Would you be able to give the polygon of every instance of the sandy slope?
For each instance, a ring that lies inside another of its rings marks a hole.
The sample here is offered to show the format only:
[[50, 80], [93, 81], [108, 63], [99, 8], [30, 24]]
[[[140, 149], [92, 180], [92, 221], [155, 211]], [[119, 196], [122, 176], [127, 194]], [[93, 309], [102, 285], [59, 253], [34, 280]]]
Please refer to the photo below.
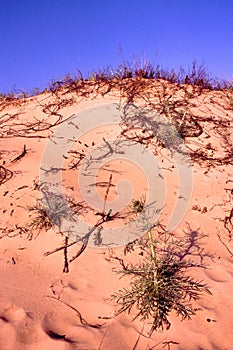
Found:
[[[56, 227], [48, 231], [32, 229], [29, 225], [34, 216], [28, 209], [36, 204], [41, 194], [38, 186], [41, 162], [48, 138], [56, 128], [38, 132], [35, 125], [31, 129], [28, 123], [36, 123], [39, 119], [45, 123], [54, 123], [59, 117], [58, 112], [64, 119], [87, 108], [105, 103], [119, 102], [120, 94], [116, 91], [103, 97], [100, 93], [81, 98], [71, 93], [56, 95], [47, 93], [16, 103], [3, 103], [0, 116], [2, 135], [0, 139], [0, 164], [8, 171], [6, 179], [0, 186], [1, 195], [0, 252], [0, 350], [41, 350], [45, 349], [64, 350], [80, 349], [123, 350], [166, 349], [179, 350], [196, 349], [211, 350], [231, 350], [233, 341], [232, 272], [233, 247], [231, 239], [232, 225], [228, 219], [232, 206], [233, 180], [232, 175], [233, 165], [227, 164], [208, 167], [207, 163], [193, 164], [192, 196], [186, 213], [179, 225], [174, 231], [174, 235], [195, 234], [203, 245], [204, 251], [199, 250], [197, 258], [204, 257], [208, 269], [195, 269], [190, 272], [194, 278], [204, 280], [208, 285], [213, 295], [205, 294], [194, 305], [199, 309], [192, 319], [183, 321], [172, 313], [170, 317], [171, 325], [170, 330], [156, 331], [149, 339], [150, 322], [132, 321], [132, 316], [124, 314], [116, 316], [117, 306], [109, 298], [113, 293], [129, 283], [126, 279], [122, 279], [112, 270], [120, 267], [114, 256], [124, 257], [123, 248], [99, 248], [87, 247], [83, 253], [69, 265], [69, 272], [64, 274], [64, 250], [45, 256], [44, 253], [63, 245], [65, 240]], [[225, 92], [205, 92], [190, 99], [190, 106], [194, 115], [203, 116], [209, 115], [217, 123], [202, 121], [204, 131], [201, 136], [188, 139], [190, 149], [194, 149], [200, 144], [202, 148], [210, 142], [212, 146], [205, 152], [216, 157], [222, 157], [226, 149], [232, 149], [233, 112], [229, 107]], [[133, 189], [132, 198], [142, 198], [148, 189], [146, 177], [138, 167], [125, 161], [109, 161], [106, 156], [105, 163], [99, 170], [97, 179], [99, 183], [105, 182], [105, 186], [97, 186], [97, 193], [104, 199], [111, 172], [113, 185], [109, 187], [107, 202], [111, 204], [119, 198], [117, 184], [121, 179], [121, 175], [129, 181]], [[118, 134], [120, 129], [116, 126], [105, 127], [101, 126], [84, 134], [73, 144], [64, 162], [65, 167], [75, 163], [71, 155], [88, 154], [98, 143], [112, 139]], [[155, 155], [163, 171], [163, 175], [166, 180], [166, 205], [160, 219], [166, 221], [173, 209], [179, 191], [178, 176], [169, 154], [163, 150]], [[64, 171], [63, 178], [67, 194], [74, 196], [78, 202], [82, 196], [77, 179], [79, 168]], [[101, 217], [87, 207], [80, 214], [83, 220], [92, 226]], [[106, 229], [116, 226], [123, 227], [125, 220], [120, 218], [103, 224]], [[81, 246], [76, 244], [67, 249], [69, 259], [77, 253]], [[50, 110], [60, 103], [60, 110], [52, 114]], [[22, 152], [25, 144], [27, 152], [22, 158], [16, 159]], [[125, 214], [131, 205], [126, 200], [127, 206], [120, 212]], [[154, 89], [160, 89], [160, 86], [155, 84]], [[124, 203], [124, 190], [121, 196]], [[183, 93], [178, 89], [175, 94]], [[224, 121], [225, 129], [220, 124]], [[159, 184], [153, 191], [158, 191]], [[168, 85], [168, 90], [173, 88]]]

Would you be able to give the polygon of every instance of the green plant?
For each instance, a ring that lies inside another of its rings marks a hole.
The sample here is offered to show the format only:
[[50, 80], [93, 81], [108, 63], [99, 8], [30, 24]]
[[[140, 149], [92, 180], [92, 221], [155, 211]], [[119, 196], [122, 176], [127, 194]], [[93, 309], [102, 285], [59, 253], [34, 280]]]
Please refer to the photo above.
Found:
[[34, 229], [38, 229], [40, 230], [45, 229], [45, 231], [46, 231], [53, 227], [54, 224], [53, 223], [47, 211], [40, 202], [33, 207], [29, 208], [29, 211], [33, 211], [36, 212], [36, 216], [29, 225], [30, 228]]
[[43, 194], [43, 200], [39, 200], [35, 206], [29, 208], [29, 211], [33, 211], [36, 214], [29, 226], [34, 229], [39, 229], [39, 230], [43, 229], [48, 230], [54, 226], [57, 226], [60, 230], [61, 224], [63, 219], [75, 220], [75, 215], [83, 209], [83, 205], [81, 203], [77, 203], [70, 197], [65, 197], [65, 196], [50, 192], [42, 187], [41, 186], [41, 190]]
[[[167, 233], [161, 225], [157, 224], [157, 228], [163, 228], [162, 233], [157, 230], [157, 239], [153, 238], [151, 227], [147, 233], [148, 237], [141, 239], [130, 244], [126, 248], [126, 252], [132, 252], [136, 247], [140, 249], [140, 253], [143, 257], [143, 261], [138, 264], [131, 264], [125, 265], [123, 260], [118, 258], [123, 268], [119, 273], [123, 276], [130, 276], [132, 280], [129, 288], [125, 288], [112, 295], [112, 299], [116, 300], [120, 307], [117, 314], [124, 312], [130, 313], [135, 306], [136, 308], [136, 313], [133, 319], [139, 318], [145, 320], [152, 318], [152, 323], [150, 335], [156, 330], [170, 327], [169, 314], [173, 310], [184, 319], [189, 318], [195, 314], [196, 309], [193, 308], [189, 301], [199, 299], [201, 292], [206, 292], [211, 294], [206, 284], [195, 280], [186, 274], [186, 270], [192, 267], [200, 267], [201, 265], [192, 261], [188, 256], [201, 251], [200, 247], [198, 246], [195, 234], [190, 235], [190, 240], [176, 239], [169, 233]], [[185, 248], [185, 252], [181, 251]]]

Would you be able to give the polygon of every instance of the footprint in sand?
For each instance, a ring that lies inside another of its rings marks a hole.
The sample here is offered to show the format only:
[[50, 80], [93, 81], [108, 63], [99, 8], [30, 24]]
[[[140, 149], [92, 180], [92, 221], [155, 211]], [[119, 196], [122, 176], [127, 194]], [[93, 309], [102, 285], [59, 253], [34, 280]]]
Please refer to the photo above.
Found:
[[5, 307], [0, 311], [0, 317], [3, 321], [11, 323], [16, 324], [23, 320], [27, 315], [24, 309], [15, 305], [9, 305]]
[[38, 327], [37, 325], [31, 316], [22, 308], [15, 305], [9, 305], [4, 308], [0, 313], [0, 319], [5, 322], [9, 324], [9, 326], [13, 327], [15, 331], [16, 341], [17, 342], [23, 344], [31, 344], [37, 342], [38, 338]]
[[62, 311], [58, 310], [57, 311], [53, 310], [46, 313], [42, 322], [42, 328], [43, 330], [50, 338], [55, 339], [61, 339], [65, 340], [66, 335], [72, 327], [74, 327], [77, 323], [77, 318], [74, 316], [72, 317], [67, 310], [63, 309]]

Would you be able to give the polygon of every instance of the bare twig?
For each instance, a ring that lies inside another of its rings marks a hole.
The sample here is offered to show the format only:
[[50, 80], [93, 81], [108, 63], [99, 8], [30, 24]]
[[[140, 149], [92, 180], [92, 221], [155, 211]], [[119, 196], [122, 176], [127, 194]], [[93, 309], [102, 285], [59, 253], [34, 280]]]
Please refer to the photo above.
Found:
[[105, 195], [104, 200], [103, 214], [104, 212], [105, 214], [106, 203], [110, 188], [112, 184], [112, 174], [111, 172], [107, 186]]
[[70, 263], [80, 256], [84, 251], [85, 250], [87, 246], [87, 242], [84, 242], [81, 247], [77, 254], [70, 259], [69, 262]]
[[3, 166], [0, 166], [0, 185], [6, 182], [12, 178], [13, 176], [13, 172], [11, 170], [7, 169]]
[[24, 146], [22, 153], [11, 161], [11, 163], [17, 162], [18, 161], [22, 159], [20, 158], [22, 158], [26, 155], [27, 151], [25, 143]]
[[80, 321], [82, 325], [90, 327], [99, 329], [100, 328], [105, 324], [92, 324], [86, 321], [82, 316], [79, 310], [78, 310], [74, 307], [66, 302], [56, 297], [52, 296], [48, 296], [46, 297], [54, 299], [62, 303], [70, 308], [74, 311], [75, 311], [75, 312], [79, 318]]
[[63, 273], [68, 273], [69, 271], [69, 265], [67, 253], [68, 253], [67, 249], [68, 241], [68, 237], [66, 237], [65, 240], [64, 256], [64, 264]]
[[225, 243], [221, 238], [219, 234], [217, 234], [218, 237], [220, 241], [225, 247], [230, 254], [232, 258], [233, 257], [233, 253], [231, 251]]

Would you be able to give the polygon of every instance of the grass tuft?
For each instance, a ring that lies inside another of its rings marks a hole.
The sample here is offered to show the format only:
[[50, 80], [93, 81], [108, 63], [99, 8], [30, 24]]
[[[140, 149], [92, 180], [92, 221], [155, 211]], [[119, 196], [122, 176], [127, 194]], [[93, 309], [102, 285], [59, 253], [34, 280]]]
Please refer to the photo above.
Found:
[[35, 229], [41, 230], [45, 229], [45, 231], [47, 231], [53, 227], [54, 225], [47, 211], [40, 202], [33, 207], [31, 207], [30, 206], [29, 211], [32, 211], [36, 213], [36, 216], [29, 225], [30, 228]]
[[233, 81], [229, 81], [225, 79], [221, 80], [212, 76], [207, 70], [204, 64], [199, 64], [195, 59], [190, 67], [186, 69], [181, 66], [177, 71], [173, 68], [167, 69], [159, 65], [154, 65], [146, 59], [138, 60], [134, 58], [134, 60], [124, 61], [115, 69], [110, 66], [103, 68], [94, 70], [85, 77], [83, 75], [79, 69], [74, 75], [68, 74], [63, 79], [53, 80], [44, 89], [34, 88], [29, 92], [13, 89], [8, 92], [10, 93], [0, 92], [0, 103], [5, 102], [11, 103], [19, 101], [28, 97], [35, 96], [40, 93], [49, 91], [55, 94], [64, 88], [68, 91], [73, 91], [82, 90], [86, 84], [97, 83], [110, 83], [117, 80], [119, 82], [128, 79], [164, 80], [171, 83], [180, 84], [188, 84], [194, 87], [198, 87], [202, 91], [203, 89], [212, 90], [233, 90]]

